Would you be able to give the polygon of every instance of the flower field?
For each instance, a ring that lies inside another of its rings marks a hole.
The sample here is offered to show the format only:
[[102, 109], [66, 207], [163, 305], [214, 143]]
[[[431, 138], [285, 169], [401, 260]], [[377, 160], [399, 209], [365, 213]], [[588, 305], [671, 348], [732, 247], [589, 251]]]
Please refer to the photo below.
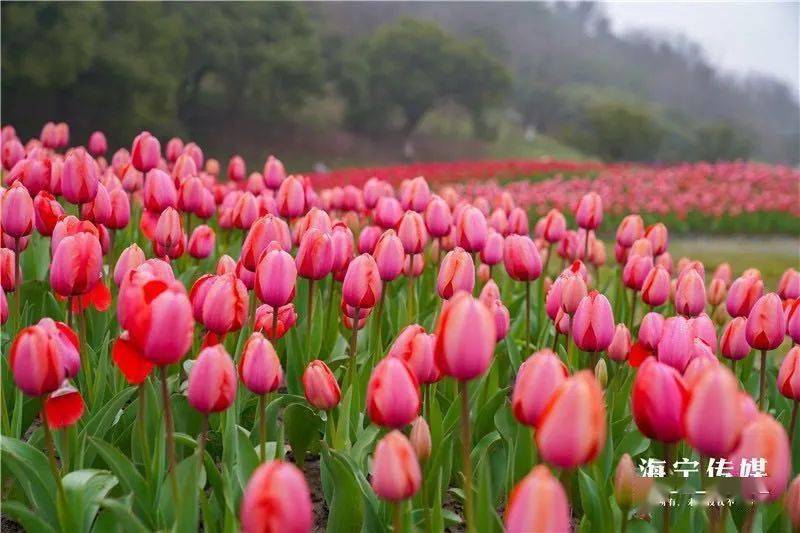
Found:
[[147, 131], [113, 152], [99, 130], [86, 140], [71, 138], [67, 124], [47, 123], [37, 139], [20, 139], [12, 126], [2, 127], [2, 246], [0, 250], [2, 345], [0, 412], [3, 527], [32, 531], [415, 532], [791, 531], [800, 527], [800, 448], [795, 441], [800, 384], [800, 273], [789, 267], [774, 284], [755, 265], [735, 272], [722, 256], [713, 265], [670, 254], [670, 232], [798, 234], [800, 173], [793, 168], [746, 162], [684, 164], [666, 167], [557, 161], [476, 161], [343, 170], [303, 176], [290, 173], [273, 155], [254, 168], [236, 154], [224, 163], [205, 156], [201, 146], [174, 137], [164, 144]]

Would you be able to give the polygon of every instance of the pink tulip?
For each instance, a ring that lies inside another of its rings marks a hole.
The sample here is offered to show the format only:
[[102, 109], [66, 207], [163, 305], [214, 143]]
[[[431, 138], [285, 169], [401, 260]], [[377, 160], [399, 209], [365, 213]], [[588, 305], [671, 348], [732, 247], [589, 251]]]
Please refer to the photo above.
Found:
[[531, 281], [536, 279], [541, 275], [542, 269], [542, 264], [540, 255], [534, 243], [528, 236], [514, 235], [510, 235], [505, 239], [504, 254], [504, 265], [510, 277], [518, 281]]
[[475, 268], [472, 259], [467, 252], [460, 248], [456, 248], [446, 254], [440, 266], [437, 282], [437, 288], [439, 296], [444, 299], [450, 299], [457, 291], [464, 291], [470, 293], [473, 291], [475, 279]]
[[280, 186], [286, 177], [284, 166], [280, 160], [271, 155], [270, 155], [264, 165], [263, 174], [266, 186], [273, 190], [277, 190]]
[[313, 520], [313, 509], [309, 488], [302, 471], [291, 463], [274, 460], [258, 467], [253, 473], [244, 491], [240, 511], [240, 522], [243, 533], [281, 532], [286, 533], [307, 533], [312, 530]]
[[396, 357], [387, 357], [380, 361], [373, 370], [368, 383], [366, 401], [368, 414], [373, 423], [384, 427], [401, 428], [412, 422], [419, 414], [421, 406], [421, 399], [418, 381], [409, 367], [404, 361]]
[[147, 173], [143, 190], [143, 196], [144, 204], [146, 209], [155, 213], [160, 213], [166, 209], [172, 207], [177, 207], [178, 203], [178, 194], [173, 179], [165, 171], [158, 169], [153, 169]]
[[236, 396], [237, 384], [236, 372], [232, 360], [221, 344], [203, 349], [192, 366], [188, 380], [187, 396], [189, 404], [197, 410], [206, 415], [226, 410], [233, 402]]
[[560, 482], [553, 476], [545, 465], [538, 465], [514, 487], [509, 497], [508, 505], [505, 512], [504, 525], [507, 533], [527, 533], [536, 531], [549, 532], [567, 532], [572, 530], [570, 515], [569, 502], [565, 491]]
[[349, 265], [343, 281], [342, 292], [343, 301], [351, 307], [363, 309], [372, 308], [380, 299], [382, 288], [382, 283], [377, 264], [370, 254], [362, 254], [352, 260]]
[[619, 226], [616, 235], [616, 240], [619, 245], [624, 247], [628, 247], [632, 246], [634, 242], [644, 236], [644, 223], [640, 215], [635, 214], [624, 217]]
[[142, 249], [137, 244], [133, 243], [122, 251], [115, 265], [113, 274], [115, 285], [120, 286], [124, 278], [124, 277], [129, 271], [138, 267], [146, 260], [145, 255]]
[[254, 292], [263, 303], [275, 308], [286, 305], [293, 300], [295, 293], [297, 270], [295, 262], [287, 252], [276, 247], [265, 252], [256, 267]]
[[793, 268], [788, 268], [782, 275], [779, 282], [777, 293], [783, 300], [800, 298], [800, 272], [799, 272]]
[[232, 209], [232, 219], [234, 227], [244, 230], [248, 230], [259, 216], [260, 208], [259, 202], [253, 194], [249, 192], [244, 192], [237, 200]]
[[161, 155], [160, 152], [160, 144], [157, 138], [153, 136], [145, 130], [134, 139], [131, 150], [131, 162], [135, 169], [145, 173], [158, 166]]
[[736, 445], [742, 430], [743, 420], [740, 403], [738, 399], [739, 389], [739, 382], [732, 372], [724, 365], [714, 365], [701, 374], [689, 390], [689, 398], [684, 416], [684, 426], [688, 443], [703, 455], [714, 457], [726, 456]]
[[331, 240], [329, 235], [322, 232], [315, 228], [311, 228], [302, 237], [295, 261], [298, 275], [311, 280], [320, 280], [327, 276], [331, 271], [333, 263], [333, 250]]
[[583, 278], [574, 274], [570, 271], [567, 271], [560, 276], [561, 280], [561, 307], [568, 315], [572, 316], [588, 293], [586, 284]]
[[603, 219], [603, 204], [602, 200], [596, 192], [591, 192], [584, 195], [579, 202], [575, 212], [575, 218], [577, 225], [581, 228], [590, 230], [595, 229], [600, 225]]
[[494, 318], [495, 324], [495, 330], [496, 334], [495, 338], [497, 342], [503, 340], [507, 335], [510, 328], [510, 314], [508, 309], [502, 302], [501, 300], [497, 299], [488, 307]]
[[566, 231], [566, 220], [561, 212], [555, 209], [551, 209], [542, 220], [544, 221], [541, 231], [541, 237], [551, 244], [559, 242], [563, 238]]
[[458, 292], [443, 307], [435, 332], [436, 339], [435, 352], [436, 364], [443, 374], [465, 382], [484, 373], [490, 365], [494, 350], [496, 335], [494, 318], [486, 306], [466, 292]]
[[469, 206], [462, 211], [457, 218], [455, 228], [455, 232], [456, 244], [471, 253], [478, 252], [484, 247], [488, 234], [488, 226], [484, 215], [475, 207]]
[[399, 224], [404, 212], [399, 202], [394, 197], [388, 196], [379, 198], [375, 207], [373, 216], [376, 224], [383, 229], [395, 229]]
[[663, 223], [657, 223], [646, 228], [645, 233], [645, 237], [651, 242], [653, 255], [657, 257], [667, 252], [668, 242], [668, 231], [666, 227]]
[[631, 349], [632, 341], [630, 332], [624, 324], [617, 324], [614, 333], [611, 344], [607, 348], [609, 359], [619, 362], [626, 361]]
[[529, 357], [520, 367], [515, 381], [511, 403], [511, 407], [514, 415], [520, 423], [534, 427], [538, 426], [542, 415], [556, 390], [568, 376], [568, 369], [555, 353], [548, 349], [542, 349]]
[[737, 474], [741, 475], [741, 464], [755, 459], [763, 459], [765, 463], [765, 471], [763, 477], [747, 476], [741, 476], [741, 493], [745, 500], [759, 502], [771, 502], [779, 500], [784, 493], [792, 471], [791, 451], [788, 437], [784, 427], [768, 414], [761, 413], [757, 416], [755, 420], [747, 425], [741, 432], [741, 437], [736, 448], [730, 457]]
[[241, 261], [248, 270], [255, 271], [257, 265], [263, 253], [272, 242], [276, 242], [285, 251], [292, 251], [291, 238], [288, 226], [285, 221], [272, 215], [268, 215], [258, 218], [251, 226], [242, 247]]
[[74, 204], [80, 205], [94, 200], [98, 189], [98, 170], [94, 159], [82, 148], [77, 148], [66, 156], [61, 177], [61, 191], [65, 199]]
[[751, 348], [747, 341], [745, 334], [746, 320], [744, 317], [737, 317], [727, 324], [724, 329], [720, 340], [720, 346], [722, 355], [728, 359], [737, 360], [745, 358], [750, 353]]
[[647, 358], [640, 366], [634, 379], [631, 391], [631, 409], [634, 420], [640, 432], [649, 438], [666, 443], [679, 442], [684, 436], [683, 416], [687, 406], [689, 395], [685, 384], [679, 373], [675, 369], [652, 358]]
[[693, 341], [688, 320], [681, 316], [674, 316], [666, 319], [663, 326], [662, 334], [657, 346], [657, 353], [659, 361], [672, 367], [682, 373], [685, 369], [691, 356]]
[[247, 322], [249, 301], [246, 286], [233, 273], [217, 276], [210, 284], [203, 301], [202, 316], [202, 322], [208, 330], [222, 336], [228, 332], [237, 331]]
[[40, 326], [31, 326], [23, 329], [16, 336], [10, 348], [8, 363], [16, 385], [25, 394], [31, 396], [40, 396], [57, 390], [65, 378], [65, 366], [60, 356], [56, 342], [46, 329]]
[[398, 429], [389, 433], [379, 441], [376, 447], [372, 462], [372, 469], [371, 484], [376, 494], [382, 499], [394, 502], [402, 501], [411, 498], [421, 488], [422, 476], [418, 460], [413, 447], [407, 438]]
[[274, 317], [274, 307], [267, 305], [260, 306], [256, 309], [254, 329], [257, 331], [262, 331], [266, 337], [274, 341], [283, 337], [297, 322], [297, 314], [293, 304], [291, 303], [278, 308], [277, 319], [273, 321]]
[[17, 163], [25, 158], [25, 149], [18, 139], [15, 138], [10, 140], [2, 142], [2, 146], [0, 148], [0, 158], [3, 167], [6, 171], [10, 171]]
[[679, 279], [676, 286], [675, 299], [675, 303], [676, 311], [685, 316], [695, 316], [702, 312], [705, 307], [706, 301], [705, 288], [703, 280], [699, 273], [694, 270], [686, 270]]
[[449, 233], [452, 225], [452, 215], [449, 207], [446, 202], [437, 196], [434, 196], [428, 204], [425, 210], [424, 216], [426, 227], [430, 235], [434, 238], [441, 238]]
[[278, 189], [276, 199], [280, 215], [285, 218], [295, 218], [300, 216], [306, 211], [305, 194], [302, 181], [294, 176], [289, 176], [282, 181]]
[[782, 395], [795, 401], [800, 401], [800, 346], [794, 346], [783, 359], [777, 378], [777, 386], [779, 391]]
[[580, 304], [571, 319], [571, 328], [574, 341], [581, 350], [595, 352], [607, 350], [613, 338], [614, 326], [613, 313], [609, 302], [606, 297], [595, 290], [582, 299]]
[[617, 466], [614, 477], [614, 491], [617, 501], [623, 509], [629, 509], [647, 502], [649, 494], [654, 483], [654, 478], [642, 477], [635, 466], [629, 454], [625, 452], [620, 459]]
[[405, 257], [405, 252], [402, 242], [393, 229], [390, 229], [381, 234], [375, 245], [372, 254], [377, 264], [380, 276], [383, 281], [391, 281], [397, 278], [401, 274]]
[[771, 350], [780, 346], [783, 341], [786, 331], [786, 321], [781, 304], [780, 298], [774, 293], [768, 293], [757, 300], [749, 314], [746, 325], [745, 332], [747, 341], [753, 349], [764, 350]]
[[88, 149], [92, 156], [97, 157], [102, 156], [106, 152], [108, 148], [106, 138], [102, 131], [94, 131], [90, 136], [88, 142]]
[[422, 327], [416, 324], [412, 324], [403, 329], [388, 351], [387, 357], [397, 357], [406, 362], [419, 382], [427, 384], [440, 380], [440, 373], [434, 362], [434, 349], [435, 339], [433, 335], [428, 335]]
[[504, 248], [505, 242], [502, 235], [496, 231], [490, 230], [484, 247], [480, 253], [481, 263], [492, 266], [497, 264], [504, 260]]
[[744, 317], [748, 316], [756, 301], [763, 295], [764, 287], [763, 281], [756, 275], [738, 277], [730, 287], [728, 291], [726, 306], [728, 313], [733, 317]]
[[69, 297], [84, 294], [90, 291], [100, 279], [102, 272], [102, 251], [100, 243], [93, 234], [80, 232], [66, 237], [59, 242], [52, 259], [50, 271], [50, 284], [55, 293], [65, 297]]
[[1, 204], [2, 212], [0, 215], [3, 232], [13, 238], [18, 239], [32, 233], [34, 222], [34, 203], [28, 191], [22, 184], [17, 182], [2, 195], [2, 200]]
[[628, 257], [622, 275], [622, 279], [625, 286], [636, 291], [643, 290], [645, 282], [653, 268], [653, 258], [649, 255], [642, 255], [631, 253]]
[[277, 390], [283, 382], [283, 373], [279, 359], [271, 343], [259, 332], [254, 332], [249, 338], [243, 347], [238, 369], [240, 378], [249, 391], [257, 395], [263, 395]]
[[719, 278], [713, 278], [707, 289], [707, 300], [710, 305], [715, 308], [725, 301], [727, 294], [727, 289], [724, 280]]
[[215, 234], [213, 229], [206, 225], [200, 225], [193, 230], [188, 242], [188, 252], [194, 259], [204, 259], [210, 256], [214, 249], [215, 245]]
[[606, 409], [602, 389], [592, 373], [584, 370], [568, 378], [559, 385], [541, 415], [535, 437], [542, 460], [560, 468], [573, 468], [593, 461], [605, 446], [606, 436]]
[[304, 388], [304, 394], [309, 403], [318, 409], [328, 411], [337, 406], [341, 397], [341, 391], [336, 379], [326, 364], [320, 360], [315, 360], [310, 363], [303, 373], [302, 380]]
[[419, 213], [412, 211], [407, 211], [403, 216], [400, 221], [397, 232], [405, 250], [406, 254], [419, 254], [423, 251], [428, 239], [427, 231], [422, 217]]

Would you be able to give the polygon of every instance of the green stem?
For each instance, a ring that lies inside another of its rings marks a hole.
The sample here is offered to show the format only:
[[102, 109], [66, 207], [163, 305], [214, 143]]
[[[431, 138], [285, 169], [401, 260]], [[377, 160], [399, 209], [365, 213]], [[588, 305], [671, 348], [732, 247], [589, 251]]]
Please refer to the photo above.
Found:
[[759, 393], [758, 404], [759, 410], [763, 410], [764, 403], [765, 399], [766, 381], [767, 350], [763, 349], [761, 350], [760, 369], [760, 380]]
[[147, 442], [146, 421], [146, 405], [145, 382], [142, 382], [138, 387], [138, 406], [137, 421], [140, 445], [140, 452], [142, 455], [142, 461], [145, 469], [145, 473], [149, 476], [149, 460], [150, 456], [149, 447]]
[[400, 501], [392, 504], [393, 510], [393, 531], [396, 533], [402, 531], [403, 527], [403, 507], [404, 501]]
[[469, 401], [467, 381], [459, 381], [459, 390], [461, 398], [461, 419], [462, 463], [462, 472], [464, 476], [464, 493], [465, 499], [464, 516], [467, 533], [474, 533], [473, 513], [472, 476], [471, 449], [471, 434], [469, 410]]
[[[354, 387], [356, 375], [357, 356], [358, 336], [359, 308], [355, 306], [354, 311], [353, 325], [350, 343], [350, 354], [348, 370], [348, 384], [351, 389]], [[355, 395], [355, 390], [353, 390], [353, 394]]]
[[[673, 445], [669, 443], [664, 443], [664, 459], [666, 466], [668, 477], [671, 473], [671, 469], [673, 452]], [[670, 529], [670, 507], [669, 502], [666, 502], [663, 515], [663, 533], [669, 533]]]
[[42, 405], [41, 418], [42, 426], [44, 431], [45, 439], [45, 445], [47, 449], [48, 460], [51, 472], [55, 482], [60, 511], [58, 514], [63, 526], [68, 526], [70, 515], [66, 500], [61, 477], [58, 468], [55, 457], [55, 447], [52, 433], [49, 427], [44, 414], [44, 408]]
[[174, 442], [174, 430], [172, 412], [167, 380], [168, 378], [166, 365], [159, 366], [161, 381], [161, 389], [164, 408], [164, 420], [167, 443], [168, 475], [170, 476], [174, 501], [176, 505], [179, 499], [179, 493], [177, 481], [175, 445]]
[[798, 406], [800, 406], [800, 401], [799, 403], [796, 399], [793, 404], [790, 423], [789, 426], [789, 440], [790, 450], [793, 441], [793, 437], [795, 432], [798, 410]]
[[630, 322], [629, 325], [629, 330], [633, 333], [633, 329], [635, 318], [637, 302], [637, 292], [631, 288], [631, 313], [629, 318]]
[[265, 462], [266, 452], [266, 394], [261, 394], [258, 399], [259, 421], [260, 449], [260, 456], [261, 462]]
[[316, 354], [311, 354], [312, 344], [312, 332], [313, 322], [314, 300], [314, 279], [309, 279], [308, 282], [307, 311], [308, 315], [307, 346], [304, 362], [304, 364], [316, 358]]
[[526, 356], [531, 348], [531, 337], [530, 318], [531, 306], [530, 302], [531, 298], [531, 282], [529, 281], [525, 283], [526, 287], [525, 298], [525, 324], [526, 332], [525, 340], [526, 338], [525, 352]]
[[[414, 324], [414, 281], [413, 272], [409, 272], [409, 274], [407, 277], [407, 324]], [[412, 268], [413, 270], [413, 254], [410, 255]]]
[[204, 414], [202, 419], [200, 431], [198, 435], [198, 460], [199, 464], [200, 472], [202, 472], [204, 461], [205, 448], [207, 439], [206, 436], [208, 429], [209, 422], [207, 414]]
[[[89, 401], [94, 405], [94, 392], [92, 384], [93, 376], [88, 355], [87, 328], [85, 314], [85, 310], [80, 310], [78, 318], [79, 326], [79, 334], [80, 352], [82, 375], [86, 378], [87, 393]], [[71, 306], [71, 298], [70, 300], [70, 308]]]

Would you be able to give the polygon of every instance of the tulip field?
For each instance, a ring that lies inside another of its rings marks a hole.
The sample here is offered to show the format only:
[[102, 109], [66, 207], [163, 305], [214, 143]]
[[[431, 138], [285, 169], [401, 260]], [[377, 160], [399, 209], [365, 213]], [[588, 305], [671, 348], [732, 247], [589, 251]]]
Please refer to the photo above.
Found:
[[141, 133], [126, 147], [109, 147], [102, 131], [76, 140], [66, 124], [47, 123], [37, 139], [21, 139], [10, 124], [2, 128], [2, 180], [0, 457], [3, 531], [350, 532], [653, 532], [788, 532], [800, 529], [800, 452], [796, 432], [800, 387], [800, 273], [789, 265], [777, 283], [761, 275], [758, 262], [735, 272], [724, 256], [711, 264], [670, 254], [670, 231], [799, 235], [798, 169], [750, 162], [690, 163], [666, 166], [557, 161], [480, 161], [337, 170], [326, 174], [295, 175], [274, 156], [247, 162], [236, 154], [223, 165], [194, 143]]

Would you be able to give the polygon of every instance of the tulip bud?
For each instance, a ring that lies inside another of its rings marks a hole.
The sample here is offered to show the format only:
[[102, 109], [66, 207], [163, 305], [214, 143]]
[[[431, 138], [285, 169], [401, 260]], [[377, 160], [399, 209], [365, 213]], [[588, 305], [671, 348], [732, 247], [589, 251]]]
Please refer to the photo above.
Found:
[[397, 227], [403, 215], [403, 210], [399, 202], [393, 197], [389, 196], [385, 196], [378, 199], [374, 211], [373, 216], [375, 223], [383, 229], [393, 229]]
[[705, 307], [706, 299], [704, 283], [702, 278], [696, 270], [690, 269], [684, 271], [679, 278], [676, 286], [675, 299], [676, 312], [686, 316], [694, 316], [702, 312]]
[[410, 442], [415, 452], [418, 459], [422, 462], [426, 461], [431, 456], [431, 436], [429, 426], [423, 417], [417, 417], [412, 424], [410, 435]]
[[83, 148], [77, 148], [68, 154], [65, 159], [61, 177], [61, 192], [65, 199], [71, 203], [79, 205], [94, 200], [98, 187], [98, 170], [95, 161]]
[[236, 395], [237, 385], [236, 373], [233, 362], [221, 343], [217, 345], [203, 349], [195, 360], [189, 373], [187, 395], [189, 404], [197, 410], [206, 415], [223, 411], [232, 405]]
[[645, 229], [645, 237], [652, 243], [652, 252], [655, 257], [657, 257], [667, 252], [668, 242], [668, 231], [665, 225], [659, 222]]
[[727, 295], [727, 289], [724, 280], [717, 278], [713, 278], [707, 290], [707, 298], [708, 302], [711, 306], [716, 308], [718, 306], [724, 301]]
[[343, 301], [349, 306], [362, 309], [372, 308], [380, 298], [382, 290], [382, 283], [376, 262], [370, 254], [362, 254], [352, 260], [349, 265], [343, 281], [342, 292]]
[[200, 225], [193, 230], [188, 242], [188, 251], [191, 256], [196, 259], [204, 259], [210, 256], [215, 246], [215, 234], [213, 229], [206, 225]]
[[322, 360], [315, 360], [310, 363], [303, 373], [302, 380], [304, 388], [304, 394], [309, 403], [318, 409], [328, 411], [337, 406], [341, 397], [341, 393], [340, 388], [334, 376], [327, 365]]
[[510, 328], [510, 315], [509, 311], [499, 298], [493, 302], [489, 307], [489, 309], [493, 316], [495, 321], [496, 341], [499, 342], [505, 338]]
[[543, 217], [544, 223], [541, 232], [541, 237], [551, 244], [557, 243], [562, 240], [566, 231], [566, 220], [561, 212], [556, 209], [552, 209]]
[[800, 346], [794, 346], [783, 359], [777, 378], [777, 386], [779, 391], [782, 395], [795, 401], [800, 401]]
[[647, 502], [648, 496], [654, 483], [654, 479], [640, 476], [629, 454], [625, 453], [620, 459], [615, 472], [614, 481], [614, 492], [618, 503], [622, 509], [629, 509]]
[[504, 246], [505, 242], [502, 235], [494, 230], [490, 230], [487, 238], [486, 243], [480, 253], [481, 262], [486, 265], [492, 266], [501, 262], [504, 258]]
[[653, 269], [653, 258], [649, 255], [642, 255], [635, 253], [629, 253], [622, 275], [622, 279], [625, 286], [637, 291], [644, 289], [644, 284], [648, 276]]
[[461, 291], [472, 293], [474, 287], [475, 277], [475, 269], [472, 259], [467, 252], [460, 248], [456, 248], [446, 254], [440, 266], [437, 282], [437, 288], [439, 296], [444, 299], [450, 299], [456, 292]]
[[237, 200], [233, 207], [231, 216], [234, 227], [239, 229], [248, 230], [259, 216], [260, 208], [259, 202], [253, 194], [249, 192], [244, 192]]
[[573, 337], [576, 344], [581, 350], [595, 352], [603, 351], [607, 349], [613, 339], [614, 329], [613, 313], [609, 302], [606, 297], [596, 291], [591, 291], [581, 302], [571, 319], [571, 328]]
[[607, 350], [610, 359], [619, 362], [626, 361], [631, 349], [632, 341], [630, 332], [624, 324], [617, 324], [614, 331], [614, 335], [612, 341]]
[[300, 216], [306, 211], [305, 194], [302, 181], [294, 176], [288, 176], [280, 185], [277, 192], [276, 201], [278, 205], [278, 209], [281, 216], [287, 218], [295, 218]]
[[688, 401], [688, 392], [681, 376], [675, 369], [652, 358], [647, 358], [640, 366], [634, 379], [631, 391], [631, 407], [633, 418], [640, 432], [649, 438], [667, 443], [677, 442], [684, 437], [683, 418]]
[[452, 223], [452, 216], [451, 211], [447, 203], [438, 196], [434, 196], [427, 205], [424, 216], [426, 227], [430, 235], [434, 238], [440, 238], [446, 235], [450, 232]]
[[202, 315], [202, 322], [209, 331], [222, 335], [232, 331], [238, 331], [247, 321], [249, 300], [246, 287], [232, 272], [217, 277], [210, 283], [203, 302]]
[[542, 349], [529, 357], [520, 367], [516, 378], [511, 401], [512, 412], [519, 422], [534, 427], [538, 425], [543, 414], [555, 391], [568, 376], [568, 369], [555, 353], [548, 349]]
[[377, 264], [381, 279], [384, 281], [391, 281], [397, 278], [402, 271], [405, 257], [405, 252], [402, 242], [396, 234], [394, 230], [390, 229], [381, 234], [375, 245], [372, 254]]
[[762, 280], [756, 276], [743, 276], [736, 279], [730, 287], [728, 291], [726, 306], [728, 313], [731, 317], [748, 316], [756, 301], [763, 295], [764, 285]]
[[400, 431], [394, 430], [389, 433], [379, 441], [376, 447], [372, 462], [372, 469], [371, 484], [376, 494], [382, 499], [394, 502], [402, 501], [412, 497], [421, 488], [422, 476], [418, 460], [413, 447], [409, 441]]
[[728, 455], [737, 444], [742, 429], [743, 421], [740, 402], [738, 401], [739, 383], [737, 379], [729, 369], [721, 364], [707, 368], [689, 390], [689, 398], [684, 416], [684, 424], [687, 441], [702, 454], [711, 457], [723, 457]]
[[46, 329], [40, 326], [31, 326], [23, 329], [16, 336], [9, 351], [9, 358], [8, 363], [16, 385], [25, 394], [31, 396], [41, 396], [52, 392], [58, 389], [65, 378], [65, 366], [60, 356], [56, 342]]
[[277, 315], [277, 320], [274, 320], [274, 307], [267, 305], [260, 306], [256, 309], [255, 318], [255, 330], [263, 332], [266, 337], [274, 341], [283, 337], [297, 322], [297, 314], [292, 303], [279, 307]]
[[421, 400], [418, 381], [406, 363], [397, 357], [387, 357], [380, 361], [373, 370], [367, 386], [367, 413], [372, 421], [377, 425], [394, 428], [401, 428], [410, 423], [420, 414]]
[[515, 486], [510, 495], [504, 519], [506, 533], [555, 532], [566, 532], [572, 529], [568, 499], [565, 491], [560, 482], [553, 476], [545, 465], [538, 465], [524, 478]]
[[160, 150], [160, 144], [157, 138], [153, 136], [148, 132], [144, 131], [135, 137], [131, 150], [131, 161], [134, 167], [141, 172], [148, 172], [152, 169], [158, 166], [161, 157]]
[[786, 511], [795, 530], [800, 528], [800, 475], [798, 475], [790, 484], [784, 499], [784, 506]]
[[604, 447], [606, 439], [606, 409], [602, 389], [593, 374], [588, 371], [582, 371], [566, 379], [556, 390], [541, 417], [535, 437], [542, 459], [559, 468], [574, 468], [594, 460]]
[[661, 337], [658, 342], [657, 349], [658, 360], [674, 368], [682, 373], [685, 369], [691, 356], [693, 341], [690, 330], [688, 320], [681, 316], [676, 316], [665, 319]]
[[425, 330], [417, 324], [412, 324], [403, 329], [388, 351], [387, 357], [397, 357], [406, 362], [419, 382], [427, 384], [438, 381], [441, 375], [435, 364], [433, 351], [435, 342], [434, 336], [426, 334]]
[[561, 284], [561, 308], [569, 315], [573, 315], [576, 311], [582, 300], [587, 296], [588, 292], [585, 281], [582, 277], [567, 272], [563, 277]]
[[263, 395], [278, 389], [283, 381], [283, 373], [279, 359], [271, 343], [259, 332], [254, 332], [247, 341], [244, 346], [239, 364], [239, 376], [248, 390], [258, 395]]
[[515, 280], [528, 282], [538, 278], [541, 274], [542, 270], [542, 264], [540, 255], [534, 243], [527, 235], [523, 236], [519, 235], [510, 235], [505, 239], [504, 254], [504, 265], [510, 277]]
[[[33, 201], [35, 219], [35, 226], [38, 232], [44, 236], [51, 236], [58, 221], [64, 214], [64, 210], [60, 203], [55, 199], [51, 193], [43, 190], [38, 193]], [[5, 213], [5, 206], [3, 210]]]
[[768, 414], [761, 413], [742, 430], [738, 445], [729, 458], [733, 465], [739, 465], [744, 461], [751, 461], [755, 458], [764, 460], [765, 468], [764, 477], [744, 477], [740, 478], [741, 486], [741, 494], [746, 501], [769, 502], [777, 501], [784, 493], [792, 471], [791, 451], [787, 434], [783, 426]]
[[412, 211], [407, 211], [400, 220], [397, 232], [402, 243], [406, 254], [418, 254], [423, 252], [424, 248], [427, 243], [428, 237], [427, 231], [422, 217], [419, 213]]
[[89, 233], [80, 232], [66, 237], [59, 242], [52, 259], [50, 271], [50, 284], [54, 292], [65, 297], [69, 297], [84, 294], [90, 291], [100, 279], [102, 272], [102, 249], [97, 237]]
[[616, 240], [619, 245], [624, 247], [628, 247], [632, 246], [634, 242], [644, 236], [644, 223], [640, 215], [635, 214], [624, 217], [619, 226], [616, 235]]
[[744, 317], [737, 317], [727, 324], [722, 334], [720, 342], [721, 352], [724, 357], [734, 360], [739, 360], [745, 358], [750, 352], [751, 348], [747, 341], [745, 334], [746, 320]]
[[7, 141], [4, 140], [0, 149], [0, 160], [2, 160], [2, 166], [6, 171], [10, 171], [17, 163], [25, 158], [25, 149], [18, 139], [14, 138]]
[[179, 214], [174, 208], [170, 207], [161, 213], [158, 219], [154, 236], [155, 242], [165, 254], [174, 259], [183, 254], [176, 252], [181, 251], [185, 236]]
[[481, 302], [465, 292], [458, 292], [448, 302], [443, 309], [436, 327], [435, 357], [437, 366], [443, 373], [462, 381], [470, 380], [484, 373], [489, 366], [494, 352], [496, 335], [494, 318], [489, 310]]
[[34, 203], [28, 191], [21, 183], [17, 182], [2, 195], [2, 201], [0, 206], [2, 209], [0, 216], [2, 229], [4, 233], [15, 239], [31, 234], [34, 224]]
[[455, 232], [456, 244], [471, 253], [478, 252], [484, 247], [488, 234], [488, 227], [485, 217], [481, 211], [474, 207], [470, 206], [462, 211], [457, 218], [455, 228]]
[[800, 298], [800, 273], [793, 268], [788, 268], [782, 275], [779, 282], [777, 293], [783, 300]]
[[133, 243], [122, 251], [115, 265], [113, 275], [116, 286], [120, 286], [125, 276], [130, 270], [135, 269], [145, 261], [145, 255], [142, 249], [135, 243]]
[[256, 266], [254, 292], [262, 302], [274, 308], [284, 306], [293, 300], [295, 293], [297, 270], [295, 262], [287, 252], [277, 248], [273, 248], [265, 253]]
[[89, 220], [96, 224], [105, 224], [111, 215], [111, 206], [109, 194], [106, 188], [102, 183], [98, 183], [95, 197], [87, 203], [84, 203], [81, 209], [81, 217], [86, 220]]
[[258, 467], [253, 473], [244, 491], [240, 512], [240, 522], [243, 533], [261, 533], [265, 531], [279, 531], [289, 533], [305, 533], [312, 530], [313, 520], [313, 508], [309, 489], [302, 471], [291, 463], [273, 460]]
[[0, 287], [0, 326], [6, 323], [8, 319], [9, 313], [8, 304], [4, 288]]
[[800, 344], [800, 298], [790, 301], [786, 301], [785, 311], [786, 323], [786, 332], [795, 344]]
[[280, 186], [286, 177], [284, 166], [280, 160], [271, 155], [270, 155], [264, 165], [263, 174], [266, 186], [273, 190], [277, 190]]
[[525, 211], [518, 207], [514, 207], [508, 215], [508, 220], [509, 232], [513, 234], [528, 236], [529, 232], [529, 224], [527, 215]]
[[775, 293], [769, 293], [759, 298], [756, 302], [749, 313], [745, 329], [746, 338], [751, 347], [760, 350], [771, 350], [780, 346], [786, 333], [786, 318], [783, 312], [780, 299]]

